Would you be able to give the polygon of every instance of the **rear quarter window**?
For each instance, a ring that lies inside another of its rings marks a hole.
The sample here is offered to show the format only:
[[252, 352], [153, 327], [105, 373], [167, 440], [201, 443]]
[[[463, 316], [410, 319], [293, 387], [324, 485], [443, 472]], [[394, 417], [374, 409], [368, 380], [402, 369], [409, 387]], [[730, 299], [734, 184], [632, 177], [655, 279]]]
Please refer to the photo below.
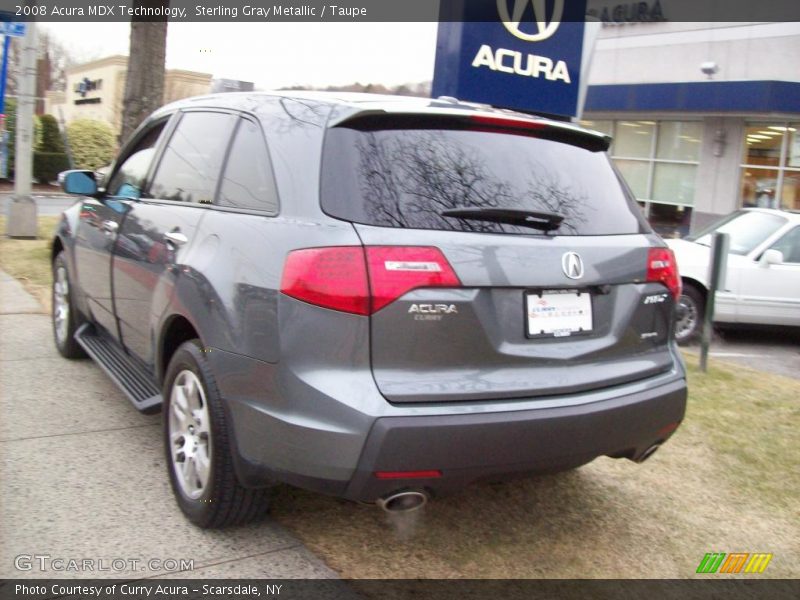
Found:
[[633, 198], [605, 153], [547, 139], [499, 132], [450, 129], [405, 129], [365, 130], [337, 127], [327, 131], [323, 153], [321, 199], [323, 210], [331, 216], [353, 222], [386, 227], [524, 234], [543, 234], [537, 230], [510, 224], [441, 216], [443, 211], [462, 208], [498, 208], [556, 213], [564, 217], [560, 227], [551, 233], [562, 235], [611, 235], [644, 233], [650, 230]]
[[278, 199], [270, 158], [261, 128], [254, 122], [247, 119], [241, 119], [225, 167], [216, 204], [220, 206], [251, 210], [264, 211], [271, 214], [277, 213]]

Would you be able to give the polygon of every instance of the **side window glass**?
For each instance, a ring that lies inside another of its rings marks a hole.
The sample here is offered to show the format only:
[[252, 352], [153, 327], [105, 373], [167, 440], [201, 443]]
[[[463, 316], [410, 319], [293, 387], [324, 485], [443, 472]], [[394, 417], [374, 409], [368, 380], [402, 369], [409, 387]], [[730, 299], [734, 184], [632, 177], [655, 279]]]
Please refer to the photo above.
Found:
[[226, 165], [217, 202], [219, 206], [265, 211], [277, 214], [278, 206], [277, 192], [270, 159], [262, 131], [257, 124], [247, 119], [242, 119], [232, 146]]
[[177, 201], [201, 203], [212, 203], [223, 160], [234, 122], [234, 117], [224, 113], [187, 112], [182, 117], [169, 141], [162, 157], [149, 191], [150, 197]]
[[136, 199], [141, 198], [146, 176], [155, 153], [155, 147], [159, 137], [165, 126], [167, 121], [165, 120], [150, 129], [131, 152], [114, 174], [107, 187], [107, 195]]
[[770, 249], [774, 249], [782, 252], [785, 263], [800, 263], [800, 227], [796, 227], [780, 238], [776, 243], [772, 245]]

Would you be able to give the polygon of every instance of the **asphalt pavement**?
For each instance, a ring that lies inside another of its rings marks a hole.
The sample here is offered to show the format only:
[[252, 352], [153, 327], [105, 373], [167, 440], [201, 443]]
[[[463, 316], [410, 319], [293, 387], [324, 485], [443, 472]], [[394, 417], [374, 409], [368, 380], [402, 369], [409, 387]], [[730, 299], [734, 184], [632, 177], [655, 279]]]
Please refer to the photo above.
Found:
[[[716, 328], [709, 351], [709, 359], [712, 361], [716, 359], [734, 363], [750, 368], [793, 378], [800, 379], [800, 328], [778, 327], [761, 328], [751, 327], [739, 327], [735, 328]], [[687, 350], [700, 352], [700, 344], [695, 344]]]
[[[49, 317], [18, 282], [0, 270], [0, 482], [0, 578], [68, 577], [107, 577], [144, 578], [161, 576], [209, 578], [338, 578], [336, 574], [279, 525], [269, 519], [257, 524], [218, 531], [200, 530], [185, 520], [174, 502], [167, 478], [161, 440], [161, 417], [140, 415], [94, 363], [87, 359], [74, 361], [63, 359], [54, 348]], [[66, 570], [70, 559], [92, 562], [92, 570]], [[193, 569], [174, 572], [189, 565], [180, 561], [193, 561]]]

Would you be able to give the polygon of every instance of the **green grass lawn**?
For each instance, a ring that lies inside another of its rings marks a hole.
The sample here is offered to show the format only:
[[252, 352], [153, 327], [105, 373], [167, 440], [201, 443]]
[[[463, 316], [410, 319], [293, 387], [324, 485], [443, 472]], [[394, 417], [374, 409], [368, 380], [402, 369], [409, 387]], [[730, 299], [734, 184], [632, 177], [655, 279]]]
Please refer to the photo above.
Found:
[[689, 434], [703, 440], [704, 445], [714, 448], [718, 472], [724, 475], [731, 485], [773, 507], [783, 510], [797, 510], [800, 491], [800, 381], [713, 361], [707, 375], [699, 371], [698, 356], [687, 354], [690, 390], [690, 403], [685, 428]]
[[49, 297], [51, 281], [50, 252], [51, 239], [59, 218], [55, 216], [44, 216], [38, 218], [38, 238], [34, 240], [16, 239], [10, 239], [5, 235], [7, 217], [0, 215], [0, 268], [19, 280], [43, 305], [47, 310], [50, 301]]

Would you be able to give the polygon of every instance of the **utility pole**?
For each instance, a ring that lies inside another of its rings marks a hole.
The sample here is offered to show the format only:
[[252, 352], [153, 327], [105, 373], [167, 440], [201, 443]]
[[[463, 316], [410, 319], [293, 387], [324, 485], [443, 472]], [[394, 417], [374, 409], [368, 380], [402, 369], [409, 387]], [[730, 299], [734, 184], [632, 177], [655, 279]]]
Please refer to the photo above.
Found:
[[11, 41], [11, 36], [5, 33], [4, 37], [2, 67], [0, 67], [0, 178], [8, 178], [8, 154], [6, 128], [5, 97], [8, 63]]
[[20, 76], [16, 123], [15, 188], [7, 223], [7, 233], [10, 238], [37, 238], [37, 206], [31, 195], [31, 191], [34, 124], [33, 120], [36, 97], [35, 90], [37, 70], [37, 49], [35, 23], [32, 21], [27, 23], [27, 29], [23, 44], [22, 66]]

